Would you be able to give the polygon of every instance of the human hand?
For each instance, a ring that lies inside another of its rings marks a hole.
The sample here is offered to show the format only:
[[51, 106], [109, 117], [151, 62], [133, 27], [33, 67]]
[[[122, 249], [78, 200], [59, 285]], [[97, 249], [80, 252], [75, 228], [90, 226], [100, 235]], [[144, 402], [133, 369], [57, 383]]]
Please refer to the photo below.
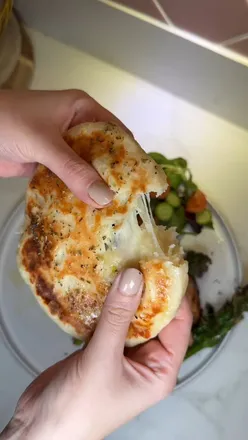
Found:
[[168, 395], [174, 388], [180, 366], [184, 358], [189, 341], [192, 319], [187, 302], [184, 300], [176, 318], [161, 332], [156, 340], [152, 340], [143, 345], [128, 350], [123, 354], [126, 335], [131, 320], [139, 304], [143, 286], [142, 274], [135, 269], [128, 269], [117, 277], [108, 295], [96, 330], [85, 351], [80, 350], [42, 373], [27, 389], [19, 401], [14, 417], [0, 437], [3, 440], [23, 439], [28, 440], [87, 440], [100, 440], [118, 427]]
[[108, 204], [113, 199], [113, 194], [93, 168], [76, 155], [64, 141], [62, 135], [71, 127], [83, 122], [100, 121], [113, 121], [122, 126], [121, 122], [84, 92], [76, 90], [69, 90], [65, 91], [53, 91], [49, 92], [39, 91], [18, 92], [0, 91], [0, 177], [27, 176], [32, 175], [37, 162], [43, 164], [60, 177], [76, 196], [88, 204], [98, 207]]

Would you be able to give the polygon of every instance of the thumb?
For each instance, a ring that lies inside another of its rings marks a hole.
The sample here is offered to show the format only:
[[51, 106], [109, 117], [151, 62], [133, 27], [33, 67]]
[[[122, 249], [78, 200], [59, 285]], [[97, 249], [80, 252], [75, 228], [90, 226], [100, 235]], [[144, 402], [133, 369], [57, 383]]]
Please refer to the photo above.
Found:
[[95, 207], [101, 207], [107, 205], [112, 201], [114, 194], [105, 183], [94, 168], [85, 161], [80, 158], [66, 143], [62, 138], [56, 145], [50, 147], [46, 156], [42, 157], [41, 163], [47, 167], [59, 177], [77, 197], [86, 203]]
[[92, 344], [97, 351], [96, 344], [105, 353], [119, 353], [123, 356], [123, 351], [128, 330], [130, 323], [139, 305], [143, 287], [143, 275], [136, 269], [127, 269], [119, 274], [115, 280], [107, 297], [104, 305], [98, 325], [92, 339]]

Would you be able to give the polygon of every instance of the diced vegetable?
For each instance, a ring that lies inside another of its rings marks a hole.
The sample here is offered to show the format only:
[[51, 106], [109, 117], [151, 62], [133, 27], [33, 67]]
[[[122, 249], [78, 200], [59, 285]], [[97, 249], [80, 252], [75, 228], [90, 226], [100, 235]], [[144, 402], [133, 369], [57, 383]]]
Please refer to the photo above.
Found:
[[210, 210], [209, 209], [205, 209], [205, 210], [196, 214], [196, 222], [200, 225], [207, 225], [212, 224], [212, 214]]
[[81, 346], [83, 343], [83, 341], [79, 339], [75, 338], [73, 338], [73, 344], [77, 346]]
[[[170, 159], [159, 153], [154, 152], [149, 154], [163, 169], [167, 177], [169, 188], [162, 194], [158, 198], [156, 193], [151, 193], [151, 208], [157, 224], [176, 227], [178, 233], [191, 233], [199, 234], [203, 227], [213, 228], [211, 211], [207, 210], [207, 201], [205, 196], [198, 188], [192, 179], [192, 174], [185, 159], [180, 157]], [[165, 203], [164, 208], [161, 206], [161, 200]], [[189, 226], [190, 232], [185, 227]], [[173, 210], [167, 207], [168, 204]]]
[[179, 208], [174, 211], [172, 216], [169, 222], [169, 226], [176, 227], [177, 232], [180, 233], [181, 233], [186, 223], [185, 214], [183, 206], [180, 206]]
[[173, 210], [172, 206], [165, 202], [162, 202], [157, 205], [155, 209], [155, 214], [159, 221], [166, 222], [170, 220], [173, 214]]
[[206, 209], [207, 205], [207, 201], [205, 195], [199, 190], [197, 190], [189, 199], [186, 205], [186, 211], [192, 213], [197, 213], [201, 212]]
[[181, 204], [181, 202], [179, 196], [175, 193], [177, 192], [171, 191], [167, 196], [166, 200], [172, 207], [176, 208], [180, 206]]
[[165, 173], [166, 174], [171, 187], [176, 190], [182, 182], [183, 180], [181, 175], [174, 172], [168, 169], [164, 169]]
[[150, 152], [152, 153], [149, 153], [149, 156], [158, 164], [164, 164], [168, 163], [168, 161], [162, 154], [154, 152]]
[[196, 221], [196, 216], [197, 215], [186, 212], [185, 211], [186, 219], [186, 220], [188, 224], [192, 229], [195, 234], [199, 234], [202, 230], [203, 226], [198, 224]]

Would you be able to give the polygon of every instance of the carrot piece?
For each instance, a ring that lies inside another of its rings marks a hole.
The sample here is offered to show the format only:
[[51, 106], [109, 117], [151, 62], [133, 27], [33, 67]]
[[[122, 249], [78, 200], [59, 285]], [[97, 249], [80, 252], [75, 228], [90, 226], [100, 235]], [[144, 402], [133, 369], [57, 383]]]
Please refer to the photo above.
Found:
[[186, 211], [190, 213], [198, 213], [203, 211], [207, 206], [207, 200], [205, 195], [199, 190], [197, 190], [189, 199], [186, 205]]

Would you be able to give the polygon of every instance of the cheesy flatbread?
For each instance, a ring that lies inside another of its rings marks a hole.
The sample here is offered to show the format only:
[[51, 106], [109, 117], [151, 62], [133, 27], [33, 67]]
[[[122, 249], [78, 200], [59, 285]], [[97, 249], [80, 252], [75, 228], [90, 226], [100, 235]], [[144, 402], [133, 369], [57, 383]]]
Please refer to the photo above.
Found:
[[95, 209], [76, 198], [61, 180], [46, 167], [39, 165], [27, 189], [25, 221], [24, 229], [18, 252], [18, 264], [21, 275], [47, 314], [65, 331], [75, 337], [88, 341], [93, 333], [100, 315], [108, 291], [117, 273], [125, 267], [138, 267], [144, 275], [145, 285], [140, 305], [130, 325], [126, 341], [126, 346], [134, 346], [156, 336], [163, 327], [173, 319], [184, 295], [188, 280], [186, 263], [174, 230], [167, 230], [154, 224], [149, 205], [149, 192], [156, 192], [158, 196], [167, 189], [167, 181], [164, 172], [142, 149], [134, 139], [119, 127], [110, 123], [99, 122], [82, 124], [68, 131], [65, 136], [66, 143], [81, 157], [92, 164], [102, 178], [115, 193], [113, 203], [102, 209]]

